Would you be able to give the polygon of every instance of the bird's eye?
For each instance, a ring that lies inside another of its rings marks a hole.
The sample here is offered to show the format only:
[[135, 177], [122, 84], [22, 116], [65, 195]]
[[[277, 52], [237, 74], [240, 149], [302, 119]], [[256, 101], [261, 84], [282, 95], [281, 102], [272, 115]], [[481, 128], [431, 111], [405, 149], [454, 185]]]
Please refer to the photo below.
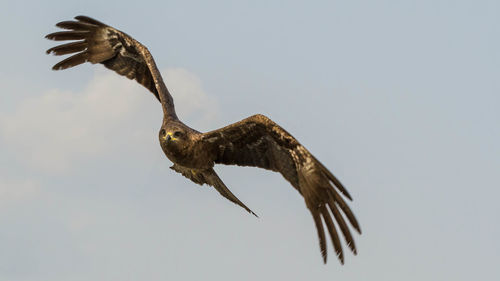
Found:
[[166, 132], [163, 128], [160, 133], [162, 136], [165, 136]]
[[182, 132], [181, 131], [177, 131], [172, 135], [176, 138], [177, 138], [181, 136], [182, 134]]

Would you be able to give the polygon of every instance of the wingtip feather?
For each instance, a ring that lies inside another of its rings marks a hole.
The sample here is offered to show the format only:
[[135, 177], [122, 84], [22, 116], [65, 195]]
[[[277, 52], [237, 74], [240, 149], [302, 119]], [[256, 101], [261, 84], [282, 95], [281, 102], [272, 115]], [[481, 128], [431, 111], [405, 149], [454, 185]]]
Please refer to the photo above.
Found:
[[79, 16], [75, 16], [74, 19], [79, 20], [77, 21], [84, 22], [90, 24], [101, 26], [105, 26], [105, 24], [99, 21], [87, 16], [81, 15], [77, 15]]
[[341, 264], [344, 264], [344, 257], [341, 243], [340, 242], [339, 236], [333, 221], [326, 207], [324, 205], [320, 207], [320, 209], [321, 213], [325, 222], [332, 241], [333, 246], [337, 256]]

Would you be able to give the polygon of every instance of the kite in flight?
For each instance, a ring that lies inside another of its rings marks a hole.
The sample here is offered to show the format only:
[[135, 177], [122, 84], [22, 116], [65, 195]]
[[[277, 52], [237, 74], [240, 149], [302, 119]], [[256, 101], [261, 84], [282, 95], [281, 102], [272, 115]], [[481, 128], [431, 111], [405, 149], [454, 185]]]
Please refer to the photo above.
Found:
[[63, 55], [74, 54], [53, 66], [53, 70], [60, 70], [76, 66], [85, 62], [100, 63], [119, 74], [135, 80], [152, 92], [161, 103], [164, 115], [159, 137], [161, 147], [167, 157], [175, 164], [170, 168], [200, 185], [207, 184], [213, 187], [223, 196], [252, 214], [256, 215], [231, 192], [213, 169], [215, 164], [250, 166], [262, 168], [280, 173], [304, 198], [307, 207], [311, 213], [317, 230], [323, 262], [327, 262], [327, 253], [324, 224], [330, 234], [333, 246], [341, 263], [345, 262], [338, 231], [340, 229], [349, 248], [356, 254], [356, 247], [346, 220], [361, 234], [361, 229], [356, 219], [343, 197], [352, 200], [351, 196], [337, 178], [288, 132], [264, 115], [257, 114], [235, 123], [213, 131], [202, 133], [185, 125], [176, 115], [173, 100], [148, 49], [130, 36], [112, 27], [86, 16], [77, 16], [74, 21], [58, 22], [56, 26], [66, 30], [48, 34], [45, 38], [57, 41], [78, 40], [48, 49], [47, 54]]

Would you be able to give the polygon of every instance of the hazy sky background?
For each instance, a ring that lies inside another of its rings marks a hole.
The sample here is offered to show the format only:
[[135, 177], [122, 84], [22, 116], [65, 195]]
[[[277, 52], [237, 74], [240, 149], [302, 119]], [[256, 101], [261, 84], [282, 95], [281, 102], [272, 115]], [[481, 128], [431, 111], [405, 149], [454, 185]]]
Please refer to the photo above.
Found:
[[[500, 176], [500, 1], [188, 1], [67, 1], [0, 1], [0, 24], [2, 63], [0, 73], [0, 281], [139, 280], [499, 280], [500, 241]], [[206, 186], [200, 187], [171, 171], [157, 141], [162, 111], [154, 96], [135, 83], [90, 63], [61, 73], [49, 70], [59, 59], [43, 52], [55, 44], [42, 37], [57, 30], [53, 24], [80, 14], [88, 15], [125, 31], [150, 48], [173, 95], [179, 115], [187, 124], [206, 132], [256, 113], [266, 114], [289, 131], [314, 154], [346, 185], [354, 199], [351, 204], [364, 232], [356, 237], [359, 255], [347, 254], [344, 267], [335, 260], [331, 244], [328, 265], [322, 263], [314, 224], [300, 196], [280, 175], [253, 168], [217, 167], [217, 171], [234, 193], [261, 217], [254, 218]]]

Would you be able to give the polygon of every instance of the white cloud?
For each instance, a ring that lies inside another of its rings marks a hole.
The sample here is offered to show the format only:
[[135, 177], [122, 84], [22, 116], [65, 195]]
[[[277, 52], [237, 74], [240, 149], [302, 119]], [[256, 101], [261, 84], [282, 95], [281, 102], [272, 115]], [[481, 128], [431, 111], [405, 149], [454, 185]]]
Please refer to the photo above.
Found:
[[193, 126], [208, 126], [216, 119], [218, 110], [218, 105], [215, 99], [203, 92], [201, 80], [194, 74], [182, 68], [170, 68], [163, 71], [169, 89], [173, 96], [179, 118], [193, 124]]
[[[95, 76], [81, 92], [51, 90], [39, 96], [35, 96], [22, 101], [11, 114], [0, 115], [0, 134], [8, 146], [21, 161], [43, 171], [56, 172], [66, 171], [73, 164], [113, 149], [117, 147], [129, 146], [131, 149], [145, 139], [156, 139], [157, 130], [161, 122], [161, 109], [159, 104], [149, 92], [138, 84], [107, 70], [98, 70]], [[216, 113], [216, 102], [203, 91], [200, 80], [197, 76], [184, 69], [165, 69], [165, 80], [173, 95], [179, 116], [194, 126], [204, 123], [214, 118]]]

